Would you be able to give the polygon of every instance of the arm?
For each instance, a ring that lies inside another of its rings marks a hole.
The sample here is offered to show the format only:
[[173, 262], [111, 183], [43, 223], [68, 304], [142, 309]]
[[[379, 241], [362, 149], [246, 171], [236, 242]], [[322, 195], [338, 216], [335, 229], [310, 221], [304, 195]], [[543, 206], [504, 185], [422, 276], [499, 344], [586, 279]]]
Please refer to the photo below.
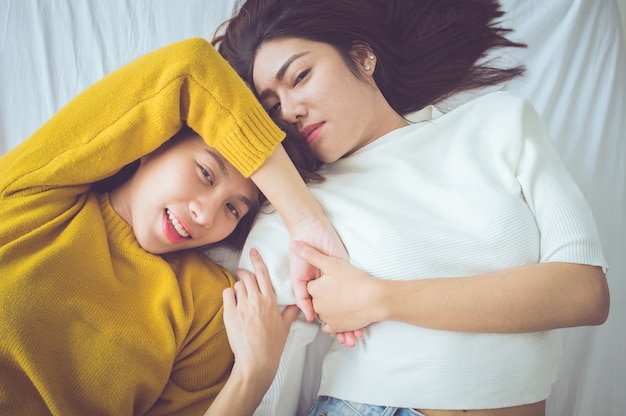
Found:
[[599, 325], [607, 319], [609, 304], [608, 286], [601, 267], [567, 263], [540, 263], [469, 277], [396, 281], [375, 279], [346, 262], [326, 256], [303, 244], [293, 243], [293, 250], [304, 259], [321, 268], [323, 277], [309, 283], [309, 290], [313, 297], [313, 305], [324, 323], [323, 332], [330, 333], [355, 329], [381, 320], [394, 320], [432, 329], [492, 333], [521, 333], [585, 325]]
[[0, 166], [8, 173], [1, 184], [11, 185], [11, 191], [28, 186], [21, 177], [28, 174], [41, 183], [57, 186], [91, 183], [110, 175], [129, 163], [153, 151], [175, 134], [185, 122], [203, 137], [208, 144], [217, 149], [244, 175], [249, 176], [269, 157], [284, 137], [284, 133], [271, 121], [250, 91], [205, 39], [189, 39], [162, 48], [147, 54], [111, 73], [85, 90], [59, 111], [32, 136], [3, 158]]
[[279, 362], [291, 324], [296, 318], [298, 310], [293, 304], [280, 313], [266, 268], [258, 252], [251, 250], [250, 256], [256, 275], [244, 270], [238, 270], [239, 281], [235, 285], [234, 289], [228, 288], [223, 292], [224, 308], [224, 319], [230, 344], [235, 356], [235, 363], [231, 374], [224, 387], [205, 414], [206, 416], [227, 414], [244, 416], [253, 414], [271, 383], [278, 368]]
[[[482, 114], [494, 113], [494, 106], [501, 108], [497, 117], [485, 118], [484, 131], [490, 141], [494, 157], [493, 170], [515, 190], [519, 189], [520, 200], [533, 215], [536, 225], [538, 255], [536, 264], [528, 264], [504, 270], [495, 270], [486, 263], [483, 274], [450, 277], [437, 275], [432, 279], [403, 282], [377, 281], [344, 263], [324, 259], [297, 244], [294, 249], [323, 270], [323, 276], [308, 286], [316, 310], [332, 329], [340, 331], [357, 327], [365, 323], [385, 319], [397, 320], [435, 329], [488, 332], [522, 332], [601, 323], [606, 319], [609, 306], [609, 294], [604, 270], [605, 265], [593, 216], [586, 201], [562, 163], [537, 114], [527, 101], [502, 93], [483, 101]], [[502, 235], [512, 239], [509, 228], [502, 228]], [[350, 321], [357, 314], [360, 319]]]
[[[320, 206], [310, 193], [280, 144], [285, 135], [269, 117], [252, 93], [229, 65], [205, 39], [196, 38], [175, 43], [145, 55], [106, 76], [72, 100], [30, 138], [0, 159], [0, 170], [7, 173], [0, 181], [0, 194], [13, 194], [44, 185], [41, 190], [77, 185], [71, 194], [64, 194], [72, 202], [76, 195], [85, 191], [91, 183], [110, 176], [126, 165], [153, 151], [175, 134], [185, 122], [223, 155], [245, 176], [252, 175], [252, 179], [274, 205], [285, 221], [292, 236], [308, 242], [329, 254], [347, 259], [346, 252]], [[305, 282], [315, 277], [315, 270], [303, 263], [294, 262], [293, 271]], [[298, 286], [299, 303], [310, 319], [314, 319], [304, 284]], [[28, 231], [13, 227], [16, 237]], [[67, 207], [61, 203], [56, 211], [63, 212]]]
[[[279, 147], [269, 159], [251, 177], [263, 192], [279, 213], [287, 228], [292, 239], [300, 239], [314, 246], [326, 254], [343, 259], [347, 259], [348, 255], [341, 241], [334, 230], [318, 201], [312, 195], [304, 183], [282, 147]], [[309, 322], [313, 321], [315, 316], [306, 284], [319, 275], [319, 271], [309, 264], [300, 260], [297, 256], [290, 256], [290, 273], [297, 304], [304, 313]]]
[[173, 44], [145, 55], [101, 79], [71, 101], [30, 137], [0, 159], [0, 197], [4, 198], [2, 205], [20, 216], [24, 202], [36, 207], [47, 206], [41, 215], [35, 211], [24, 224], [18, 223], [21, 219], [4, 216], [12, 225], [0, 241], [12, 241], [62, 213], [94, 182], [113, 175], [124, 166], [153, 151], [175, 134], [185, 121], [211, 145], [227, 156], [239, 170], [248, 174], [258, 168], [285, 136], [265, 113], [250, 91], [205, 39], [193, 39]]

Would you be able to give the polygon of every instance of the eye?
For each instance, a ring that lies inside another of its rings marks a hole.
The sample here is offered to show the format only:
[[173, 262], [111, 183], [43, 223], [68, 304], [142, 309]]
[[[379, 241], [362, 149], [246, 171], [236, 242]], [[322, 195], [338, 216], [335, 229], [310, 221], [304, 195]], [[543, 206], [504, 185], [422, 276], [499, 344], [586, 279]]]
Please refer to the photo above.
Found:
[[294, 86], [299, 84], [310, 72], [310, 70], [308, 69], [299, 73], [296, 78], [294, 82]]
[[210, 172], [206, 169], [204, 167], [200, 166], [200, 170], [203, 176], [206, 178], [210, 185], [213, 185], [214, 183], [214, 179]]
[[276, 102], [276, 103], [270, 106], [268, 106], [266, 110], [268, 114], [272, 117], [276, 116], [279, 113], [281, 105], [280, 102]]
[[230, 213], [238, 220], [240, 217], [239, 211], [237, 209], [233, 204], [229, 203], [227, 203], [226, 206]]

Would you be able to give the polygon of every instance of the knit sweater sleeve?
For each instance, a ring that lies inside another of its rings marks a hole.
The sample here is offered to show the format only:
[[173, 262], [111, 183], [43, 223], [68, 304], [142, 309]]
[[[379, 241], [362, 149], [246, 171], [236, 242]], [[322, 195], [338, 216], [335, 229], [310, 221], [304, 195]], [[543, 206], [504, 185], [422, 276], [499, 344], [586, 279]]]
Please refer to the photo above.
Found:
[[8, 231], [0, 236], [0, 243], [5, 244], [53, 220], [63, 213], [88, 191], [92, 183], [112, 175], [128, 164], [155, 150], [177, 132], [184, 121], [230, 161], [243, 175], [250, 175], [270, 156], [283, 137], [283, 133], [271, 120], [246, 85], [206, 40], [195, 38], [169, 45], [143, 56], [101, 79], [67, 104], [29, 138], [0, 158], [0, 198]]
[[230, 161], [243, 174], [248, 177], [269, 157], [284, 135], [267, 115], [250, 90], [210, 44], [205, 39], [193, 38], [167, 46], [145, 55], [108, 75], [84, 91], [64, 107], [28, 139], [0, 159], [0, 169], [3, 173], [0, 183], [0, 193], [7, 194], [23, 191], [42, 184], [52, 187], [87, 184], [109, 176], [125, 165], [153, 151], [175, 134], [184, 121]]

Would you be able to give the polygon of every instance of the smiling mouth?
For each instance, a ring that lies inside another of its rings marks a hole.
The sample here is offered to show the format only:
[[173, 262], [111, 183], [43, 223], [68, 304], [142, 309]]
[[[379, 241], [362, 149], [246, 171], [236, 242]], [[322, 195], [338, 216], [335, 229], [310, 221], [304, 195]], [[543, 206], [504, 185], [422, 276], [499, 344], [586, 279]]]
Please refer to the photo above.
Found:
[[176, 233], [179, 237], [183, 239], [187, 239], [191, 238], [191, 236], [178, 220], [176, 219], [168, 209], [166, 209], [166, 213], [168, 220], [169, 225], [171, 230]]

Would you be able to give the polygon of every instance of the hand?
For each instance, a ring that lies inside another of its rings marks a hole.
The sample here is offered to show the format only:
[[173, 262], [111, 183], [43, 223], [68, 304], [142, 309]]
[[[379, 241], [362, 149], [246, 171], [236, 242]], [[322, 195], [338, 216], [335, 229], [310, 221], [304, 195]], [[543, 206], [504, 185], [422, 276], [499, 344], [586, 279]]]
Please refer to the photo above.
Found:
[[371, 298], [368, 294], [375, 293], [377, 280], [345, 261], [325, 255], [310, 246], [294, 240], [291, 247], [292, 252], [302, 259], [319, 269], [321, 274], [318, 278], [309, 282], [307, 288], [312, 297], [312, 305], [323, 323], [322, 330], [326, 333], [337, 333], [339, 341], [342, 342], [341, 335], [345, 336], [345, 341], [350, 347], [354, 346], [357, 338], [362, 338], [362, 329], [373, 321]]
[[[345, 260], [349, 259], [348, 254], [342, 242], [328, 219], [324, 215], [323, 217], [302, 219], [293, 225], [298, 228], [290, 230], [291, 239], [305, 242], [309, 245], [316, 247], [321, 252], [329, 256]], [[290, 254], [290, 274], [297, 305], [304, 313], [308, 321], [311, 322], [315, 319], [315, 313], [307, 287], [308, 283], [321, 275], [319, 268], [315, 265], [308, 262], [292, 252]]]
[[235, 368], [232, 370], [242, 372], [254, 378], [255, 382], [267, 389], [271, 383], [276, 373], [289, 330], [299, 311], [295, 305], [288, 306], [281, 314], [277, 305], [276, 299], [265, 264], [256, 249], [251, 249], [250, 254], [255, 274], [243, 269], [236, 271], [240, 280], [236, 282], [234, 288], [228, 288], [223, 291], [224, 311], [224, 320], [229, 341], [235, 356]]

